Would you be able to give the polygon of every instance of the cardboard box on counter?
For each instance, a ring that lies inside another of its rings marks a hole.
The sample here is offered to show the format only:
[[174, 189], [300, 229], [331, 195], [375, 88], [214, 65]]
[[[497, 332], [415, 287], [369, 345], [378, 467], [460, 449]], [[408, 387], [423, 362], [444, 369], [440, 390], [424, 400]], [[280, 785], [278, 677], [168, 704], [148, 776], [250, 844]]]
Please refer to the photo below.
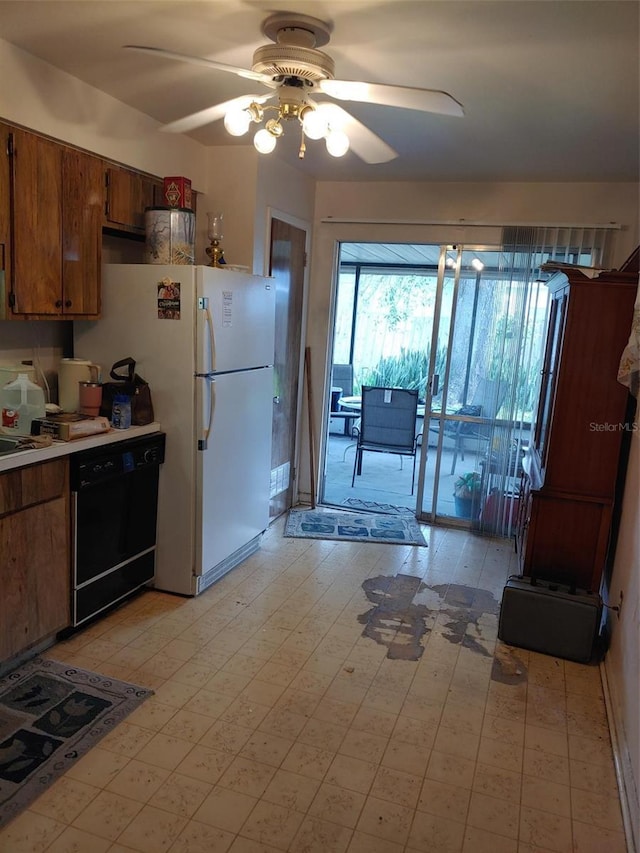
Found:
[[54, 439], [66, 441], [102, 433], [109, 431], [111, 427], [109, 419], [101, 416], [93, 417], [88, 417], [81, 414], [69, 413], [70, 414], [50, 415], [44, 418], [40, 418], [32, 420], [31, 435], [49, 435]]

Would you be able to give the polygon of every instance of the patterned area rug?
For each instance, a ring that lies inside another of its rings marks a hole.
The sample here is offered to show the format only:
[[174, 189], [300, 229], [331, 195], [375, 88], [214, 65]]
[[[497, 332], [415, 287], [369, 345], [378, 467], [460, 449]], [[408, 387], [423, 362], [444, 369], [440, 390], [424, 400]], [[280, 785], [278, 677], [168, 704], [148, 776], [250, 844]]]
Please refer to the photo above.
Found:
[[25, 808], [84, 754], [148, 697], [153, 694], [151, 690], [66, 665], [53, 660], [39, 658], [28, 662], [0, 679], [0, 827], [5, 825]]
[[418, 524], [413, 517], [341, 512], [326, 512], [311, 510], [294, 510], [289, 512], [284, 531], [284, 536], [290, 537], [343, 540], [348, 541], [373, 542], [427, 546]]
[[373, 501], [367, 501], [357, 498], [348, 498], [342, 502], [342, 505], [356, 511], [365, 512], [375, 512], [383, 514], [399, 515], [416, 517], [413, 509], [405, 506], [401, 506], [385, 503], [380, 503]]

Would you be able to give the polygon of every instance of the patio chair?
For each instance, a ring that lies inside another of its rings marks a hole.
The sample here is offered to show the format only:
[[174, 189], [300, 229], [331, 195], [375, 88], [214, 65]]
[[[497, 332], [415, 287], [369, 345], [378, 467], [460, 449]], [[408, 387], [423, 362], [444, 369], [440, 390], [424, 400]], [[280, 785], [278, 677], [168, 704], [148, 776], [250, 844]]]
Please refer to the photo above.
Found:
[[[353, 364], [333, 364], [331, 376], [331, 389], [330, 420], [343, 421], [343, 434], [348, 437], [351, 433], [351, 429], [354, 421], [360, 417], [359, 412], [352, 410], [340, 409], [338, 405], [338, 400], [340, 396], [345, 397], [353, 395]], [[338, 393], [333, 389], [339, 389], [341, 393]]]
[[416, 420], [418, 400], [418, 390], [412, 390], [367, 386], [362, 386], [362, 405], [360, 417], [360, 426], [353, 429], [357, 436], [357, 441], [352, 480], [353, 488], [356, 474], [361, 476], [363, 455], [365, 451], [413, 457], [413, 466], [411, 495], [414, 491], [417, 446], [416, 435]]
[[[489, 441], [496, 416], [504, 399], [504, 390], [496, 380], [481, 379], [478, 383], [470, 404], [463, 406], [456, 410], [454, 414], [470, 418], [477, 418], [477, 421], [445, 421], [444, 430], [444, 435], [453, 439], [453, 453], [451, 469], [451, 476], [455, 473], [458, 456], [464, 461], [465, 443], [469, 441]], [[437, 432], [437, 428], [430, 427], [431, 431]]]

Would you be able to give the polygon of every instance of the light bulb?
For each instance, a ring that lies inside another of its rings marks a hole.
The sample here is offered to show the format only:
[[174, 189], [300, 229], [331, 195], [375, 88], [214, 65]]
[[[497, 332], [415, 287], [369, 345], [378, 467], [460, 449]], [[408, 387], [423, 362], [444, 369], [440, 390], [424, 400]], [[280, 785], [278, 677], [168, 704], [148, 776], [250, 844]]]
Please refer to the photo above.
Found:
[[247, 110], [235, 110], [231, 109], [224, 117], [224, 126], [229, 133], [234, 136], [242, 136], [248, 131], [251, 120], [251, 116]]
[[471, 266], [478, 271], [481, 271], [484, 267], [484, 263], [480, 260], [478, 258], [474, 258], [471, 262]]
[[275, 149], [276, 143], [276, 137], [272, 135], [269, 131], [263, 128], [257, 132], [254, 137], [254, 145], [257, 151], [264, 154], [270, 153]]
[[349, 149], [349, 140], [347, 136], [343, 131], [337, 130], [331, 130], [326, 138], [326, 147], [329, 154], [335, 157], [342, 157]]
[[311, 110], [305, 112], [302, 123], [303, 129], [306, 136], [311, 139], [316, 140], [320, 139], [325, 136], [328, 128], [326, 118], [324, 118], [318, 110]]

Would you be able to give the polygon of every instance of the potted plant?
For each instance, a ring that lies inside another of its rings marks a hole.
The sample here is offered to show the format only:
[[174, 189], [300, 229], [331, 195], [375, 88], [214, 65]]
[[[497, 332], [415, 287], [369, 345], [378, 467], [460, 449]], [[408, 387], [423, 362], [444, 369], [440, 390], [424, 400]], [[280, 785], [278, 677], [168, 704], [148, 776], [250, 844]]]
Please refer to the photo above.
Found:
[[481, 484], [480, 474], [477, 472], [469, 472], [460, 476], [456, 481], [454, 485], [454, 502], [456, 515], [463, 518], [471, 519], [477, 517], [479, 508], [479, 500]]

